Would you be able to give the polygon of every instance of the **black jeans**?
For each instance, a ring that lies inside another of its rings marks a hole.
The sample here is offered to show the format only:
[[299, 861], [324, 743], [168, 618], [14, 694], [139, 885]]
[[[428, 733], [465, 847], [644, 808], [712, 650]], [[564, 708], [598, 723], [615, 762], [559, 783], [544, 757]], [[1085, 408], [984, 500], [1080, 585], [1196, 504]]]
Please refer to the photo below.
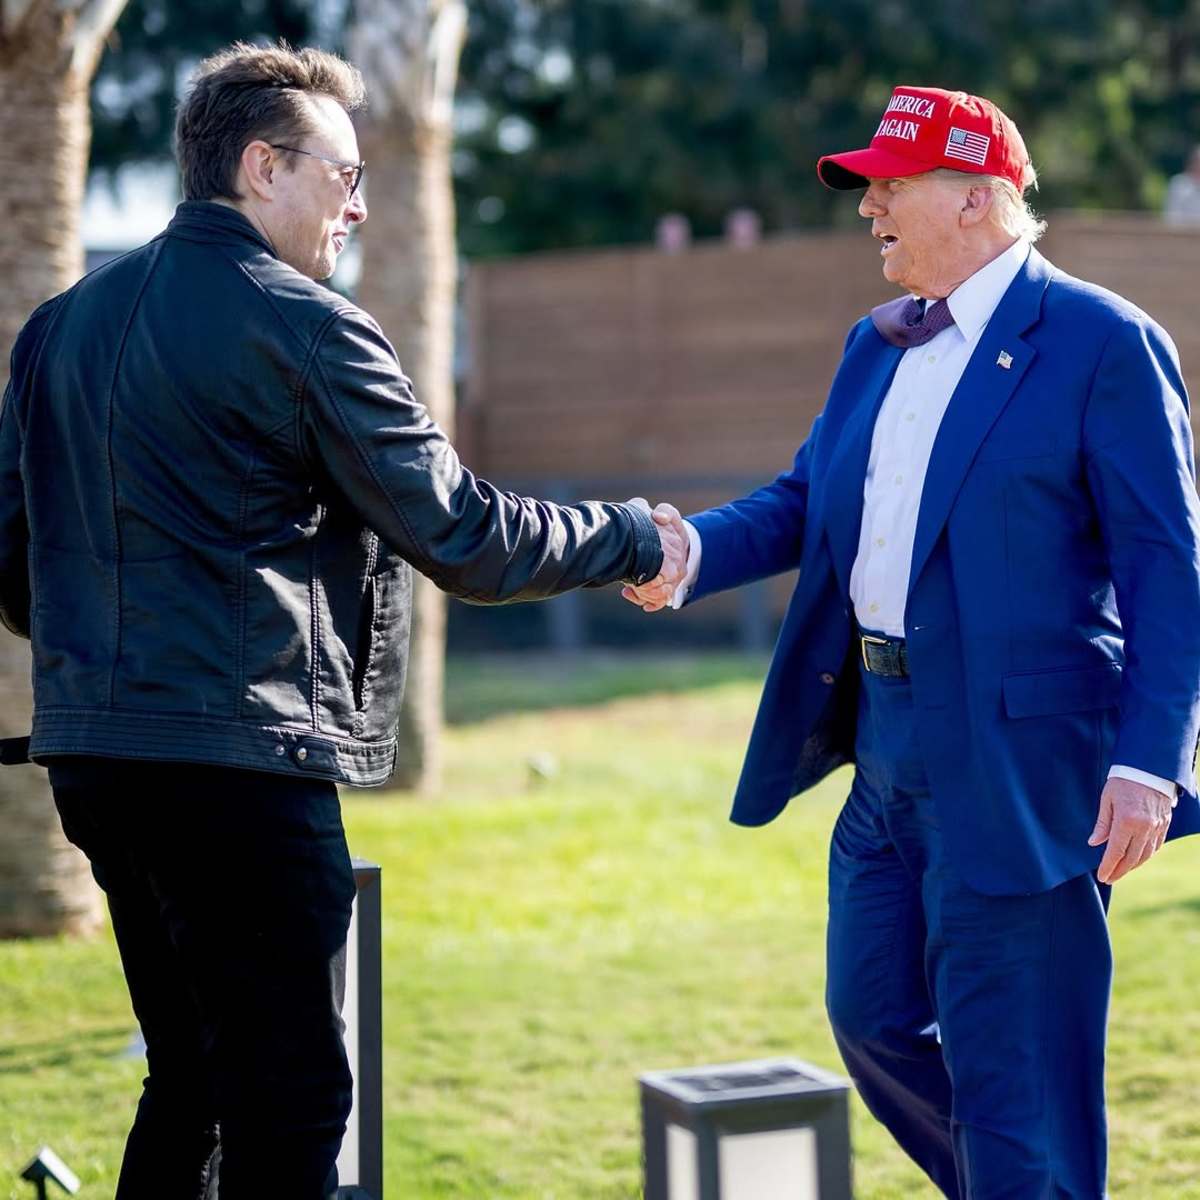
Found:
[[342, 1037], [344, 958], [355, 886], [333, 783], [220, 767], [65, 756], [49, 763], [50, 782], [67, 837], [87, 854], [98, 883], [106, 893], [132, 1003], [147, 1045], [148, 1073], [125, 1151], [116, 1200], [322, 1200], [336, 1184], [335, 1164], [351, 1105], [352, 1084]]

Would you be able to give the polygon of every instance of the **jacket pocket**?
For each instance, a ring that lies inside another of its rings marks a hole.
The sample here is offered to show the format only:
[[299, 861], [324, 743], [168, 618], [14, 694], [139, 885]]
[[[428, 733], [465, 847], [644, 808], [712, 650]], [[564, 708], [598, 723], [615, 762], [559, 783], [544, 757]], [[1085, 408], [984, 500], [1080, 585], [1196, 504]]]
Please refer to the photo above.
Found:
[[377, 601], [377, 584], [375, 576], [369, 576], [363, 597], [360, 613], [352, 680], [354, 705], [356, 710], [361, 711], [365, 706], [366, 679], [370, 668], [374, 650]]
[[1010, 718], [1017, 718], [1094, 710], [1115, 707], [1119, 701], [1122, 668], [1120, 663], [1113, 662], [1093, 667], [1054, 669], [1005, 675], [1002, 682], [1005, 711]]

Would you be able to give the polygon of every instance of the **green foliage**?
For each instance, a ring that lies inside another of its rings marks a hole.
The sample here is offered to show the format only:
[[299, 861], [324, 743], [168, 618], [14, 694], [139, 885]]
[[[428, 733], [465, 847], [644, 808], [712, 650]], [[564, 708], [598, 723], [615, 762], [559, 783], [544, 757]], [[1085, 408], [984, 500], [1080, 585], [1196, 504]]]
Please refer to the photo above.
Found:
[[[1004, 0], [931, 0], [919, 6], [864, 0], [699, 0], [658, 3], [635, 0], [562, 0], [534, 5], [517, 0], [481, 0], [467, 53], [463, 90], [491, 119], [462, 137], [458, 176], [463, 244], [473, 254], [647, 239], [663, 211], [683, 212], [701, 237], [718, 233], [725, 213], [740, 205], [757, 209], [769, 231], [855, 219], [854, 208], [817, 185], [812, 167], [821, 153], [865, 145], [893, 85], [905, 82], [958, 88], [992, 97], [1017, 120], [1043, 173], [1042, 206], [1145, 207], [1159, 203], [1166, 174], [1177, 170], [1200, 131], [1200, 7], [1182, 0], [1044, 0], [1015, 7]], [[502, 126], [516, 118], [525, 123], [527, 145], [503, 149]], [[547, 53], [574, 69], [546, 78]]]
[[[745, 206], [759, 211], [768, 232], [856, 219], [853, 205], [818, 186], [813, 167], [820, 153], [864, 145], [895, 83], [935, 84], [989, 95], [1018, 121], [1043, 176], [1041, 207], [1153, 208], [1200, 133], [1200, 6], [1185, 0], [1036, 0], [1015, 6], [1006, 0], [929, 0], [921, 6], [876, 0], [472, 0], [470, 33], [463, 55], [455, 174], [462, 248], [471, 256], [646, 241], [663, 212], [684, 212], [699, 236], [717, 235], [729, 210]], [[94, 94], [95, 164], [110, 167], [128, 159], [166, 156], [177, 81], [200, 56], [236, 38], [283, 37], [338, 47], [345, 0], [131, 0], [105, 57]]]
[[93, 140], [92, 165], [110, 170], [128, 161], [169, 158], [178, 86], [203, 57], [237, 40], [263, 42], [283, 38], [297, 45], [312, 42], [320, 30], [315, 0], [130, 0], [109, 40], [92, 92]]
[[[575, 662], [468, 660], [453, 663], [448, 694], [461, 721], [449, 734], [444, 794], [427, 803], [347, 793], [346, 823], [353, 850], [383, 865], [386, 1192], [403, 1200], [628, 1200], [639, 1195], [637, 1073], [659, 1068], [791, 1053], [834, 1068], [838, 1059], [822, 1011], [826, 855], [830, 830], [850, 777], [841, 771], [763, 830], [735, 829], [724, 819], [760, 685], [762, 661], [655, 660], [643, 657]], [[1200, 1084], [1194, 1068], [1200, 982], [1200, 838], [1173, 845], [1115, 889], [1112, 920], [1116, 963], [1109, 1060], [1113, 1200], [1200, 1200]], [[0, 1198], [25, 1200], [14, 1171], [47, 1140], [83, 1178], [82, 1200], [110, 1195], [144, 1065], [119, 1056], [134, 1028], [112, 942], [0, 943]], [[910, 1200], [933, 1192], [859, 1105], [854, 1112], [856, 1195], [862, 1200]], [[528, 760], [548, 750], [558, 759], [559, 772], [548, 781], [530, 774]], [[547, 681], [564, 708], [542, 708]], [[669, 688], [646, 690], [662, 669]]]

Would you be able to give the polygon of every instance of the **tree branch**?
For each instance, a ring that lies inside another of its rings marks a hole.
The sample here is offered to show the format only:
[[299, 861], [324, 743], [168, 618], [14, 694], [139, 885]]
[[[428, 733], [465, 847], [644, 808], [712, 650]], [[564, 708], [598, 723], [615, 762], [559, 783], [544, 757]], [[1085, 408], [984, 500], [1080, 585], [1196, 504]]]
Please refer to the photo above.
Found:
[[0, 0], [0, 33], [6, 36], [14, 33], [24, 20], [37, 0]]
[[58, 0], [59, 7], [64, 11], [76, 11], [77, 17], [73, 38], [71, 66], [73, 70], [86, 70], [89, 75], [94, 68], [103, 42], [108, 36], [126, 5], [127, 0]]
[[370, 96], [371, 108], [384, 117], [400, 111], [419, 124], [449, 128], [461, 49], [466, 34], [467, 10], [464, 0], [356, 0], [353, 23], [346, 37], [351, 58], [363, 72]]

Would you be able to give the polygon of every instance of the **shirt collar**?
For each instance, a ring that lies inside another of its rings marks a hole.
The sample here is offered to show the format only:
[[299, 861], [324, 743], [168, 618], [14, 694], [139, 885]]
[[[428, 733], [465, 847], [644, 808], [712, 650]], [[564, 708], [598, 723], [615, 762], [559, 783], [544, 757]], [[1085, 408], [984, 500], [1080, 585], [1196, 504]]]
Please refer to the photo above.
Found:
[[1027, 239], [1019, 239], [1011, 246], [972, 275], [956, 288], [946, 300], [958, 329], [967, 340], [975, 338], [988, 322], [1009, 287], [1026, 262], [1032, 244]]

